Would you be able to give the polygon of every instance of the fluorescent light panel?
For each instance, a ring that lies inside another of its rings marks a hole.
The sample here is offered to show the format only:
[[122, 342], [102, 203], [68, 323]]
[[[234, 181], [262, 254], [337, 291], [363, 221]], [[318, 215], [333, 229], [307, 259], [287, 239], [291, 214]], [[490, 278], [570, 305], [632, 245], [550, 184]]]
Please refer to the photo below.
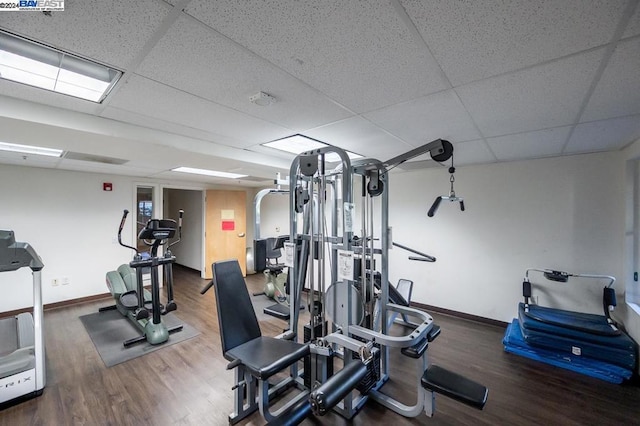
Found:
[[264, 146], [295, 154], [297, 155], [303, 152], [330, 146], [328, 144], [315, 140], [299, 134], [298, 134], [263, 144], [261, 145]]
[[[305, 136], [300, 134], [296, 134], [285, 138], [261, 144], [263, 146], [295, 154], [297, 155], [304, 152], [331, 146], [331, 145]], [[339, 162], [341, 157], [336, 153], [333, 152], [325, 154], [325, 160], [328, 162]], [[345, 151], [350, 159], [361, 158], [363, 156], [349, 151]]]
[[23, 145], [10, 143], [0, 142], [0, 150], [5, 151], [27, 154], [31, 154], [54, 157], [61, 157], [64, 150], [41, 147], [27, 145]]
[[109, 91], [121, 76], [122, 72], [69, 54], [59, 50], [0, 31], [0, 78], [96, 102], [101, 102]]
[[177, 172], [188, 173], [202, 175], [217, 177], [236, 179], [239, 178], [246, 177], [247, 175], [233, 173], [216, 171], [212, 170], [194, 168], [186, 167], [178, 167], [171, 170]]

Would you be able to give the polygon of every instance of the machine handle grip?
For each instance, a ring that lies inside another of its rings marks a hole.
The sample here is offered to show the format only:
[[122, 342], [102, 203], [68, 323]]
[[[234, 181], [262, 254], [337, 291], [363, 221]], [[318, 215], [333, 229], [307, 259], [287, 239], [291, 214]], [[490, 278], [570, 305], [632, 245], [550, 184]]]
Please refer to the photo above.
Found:
[[179, 212], [178, 228], [180, 228], [182, 227], [182, 223], [184, 212], [184, 210], [180, 209]]
[[442, 200], [442, 196], [438, 196], [435, 200], [428, 212], [428, 217], [433, 217], [437, 210]]
[[460, 200], [460, 207], [461, 211], [465, 211], [465, 207], [464, 202], [463, 200]]
[[120, 236], [121, 233], [124, 227], [124, 225], [126, 221], [127, 215], [128, 217], [129, 212], [126, 208], [123, 212], [123, 215], [119, 226], [118, 235]]
[[203, 295], [212, 287], [214, 283], [212, 279], [209, 283], [208, 283], [201, 289], [200, 294]]
[[138, 255], [138, 250], [134, 247], [127, 245], [122, 242], [121, 236], [124, 225], [129, 212], [126, 208], [123, 212], [123, 215], [119, 226], [118, 233], [118, 242], [121, 246], [134, 250]]

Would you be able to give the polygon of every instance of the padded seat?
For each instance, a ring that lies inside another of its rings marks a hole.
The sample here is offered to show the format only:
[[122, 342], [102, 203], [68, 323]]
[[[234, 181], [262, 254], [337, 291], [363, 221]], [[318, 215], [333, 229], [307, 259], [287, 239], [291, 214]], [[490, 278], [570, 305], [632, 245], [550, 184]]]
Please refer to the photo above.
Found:
[[482, 409], [486, 403], [488, 394], [488, 389], [484, 386], [452, 371], [443, 368], [436, 365], [431, 365], [424, 373], [421, 379], [421, 383], [424, 388], [441, 394], [478, 409]]
[[261, 336], [227, 351], [226, 356], [235, 360], [240, 360], [242, 363], [252, 375], [262, 380], [266, 380], [274, 374], [281, 371], [311, 352], [309, 346], [297, 343], [291, 341]]
[[213, 278], [223, 354], [225, 358], [231, 361], [239, 361], [253, 375], [259, 379], [263, 380], [289, 366], [309, 353], [309, 346], [291, 341], [262, 336], [258, 321], [254, 311], [248, 291], [237, 260], [231, 260], [212, 263]]

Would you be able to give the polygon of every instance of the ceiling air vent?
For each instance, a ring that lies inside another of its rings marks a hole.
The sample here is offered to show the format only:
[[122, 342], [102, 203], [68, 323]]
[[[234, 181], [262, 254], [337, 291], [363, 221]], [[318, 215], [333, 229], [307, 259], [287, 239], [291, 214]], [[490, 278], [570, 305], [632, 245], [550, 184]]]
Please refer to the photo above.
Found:
[[64, 159], [76, 160], [90, 162], [106, 164], [121, 165], [127, 163], [129, 160], [122, 159], [109, 157], [90, 154], [81, 153], [66, 151], [63, 156]]

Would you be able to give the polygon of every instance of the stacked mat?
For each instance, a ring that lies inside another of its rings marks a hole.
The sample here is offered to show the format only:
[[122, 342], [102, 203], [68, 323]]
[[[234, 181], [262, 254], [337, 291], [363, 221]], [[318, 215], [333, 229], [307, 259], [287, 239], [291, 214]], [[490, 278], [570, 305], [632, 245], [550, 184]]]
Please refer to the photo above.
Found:
[[578, 313], [520, 303], [518, 317], [508, 326], [503, 341], [505, 351], [614, 383], [620, 383], [633, 377], [637, 362], [637, 345], [627, 334], [609, 324], [604, 316]]

